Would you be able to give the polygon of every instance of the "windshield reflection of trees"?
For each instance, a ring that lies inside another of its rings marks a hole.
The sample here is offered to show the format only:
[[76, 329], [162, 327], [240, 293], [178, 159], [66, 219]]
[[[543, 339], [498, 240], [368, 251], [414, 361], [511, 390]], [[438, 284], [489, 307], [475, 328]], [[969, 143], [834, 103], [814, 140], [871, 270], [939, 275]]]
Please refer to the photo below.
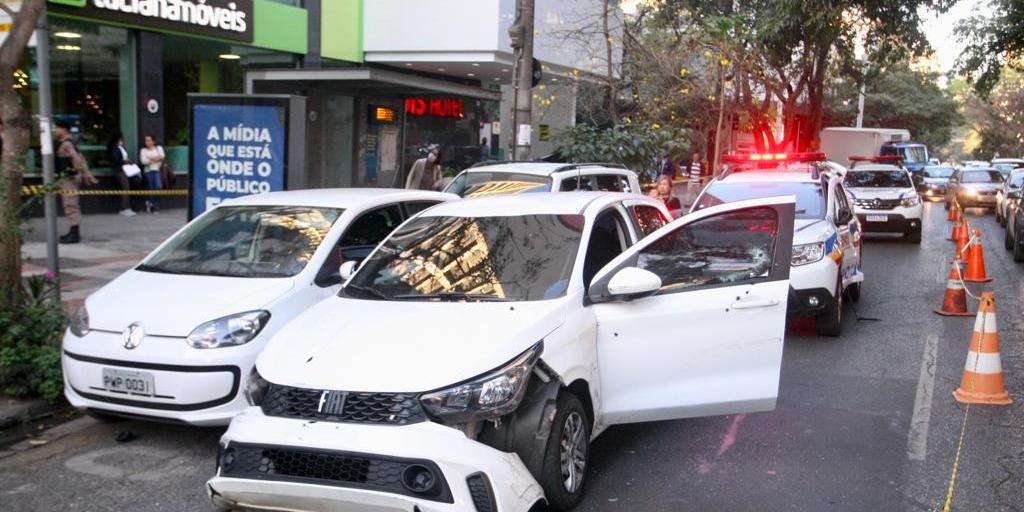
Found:
[[663, 237], [640, 253], [637, 265], [662, 277], [662, 291], [698, 286], [740, 282], [767, 276], [772, 266], [775, 239], [778, 231], [777, 215], [773, 209], [765, 207], [722, 214], [695, 222]]
[[582, 220], [562, 218], [579, 216], [531, 215], [499, 217], [421, 217], [390, 237], [383, 248], [368, 261], [365, 272], [359, 272], [352, 284], [370, 286], [388, 296], [447, 293], [481, 294], [512, 300], [538, 300], [560, 296], [565, 293], [580, 238]]

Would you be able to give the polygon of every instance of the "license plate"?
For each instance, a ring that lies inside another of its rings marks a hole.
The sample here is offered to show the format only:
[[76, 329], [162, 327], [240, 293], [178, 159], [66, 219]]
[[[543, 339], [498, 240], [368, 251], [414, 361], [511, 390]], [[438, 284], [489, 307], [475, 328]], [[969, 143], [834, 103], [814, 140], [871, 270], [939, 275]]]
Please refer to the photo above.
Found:
[[118, 370], [116, 369], [104, 368], [102, 371], [103, 383], [104, 387], [107, 391], [132, 395], [145, 396], [152, 396], [154, 391], [154, 378], [152, 374], [147, 372]]
[[887, 222], [888, 218], [887, 215], [867, 215], [866, 217], [866, 221], [871, 222]]

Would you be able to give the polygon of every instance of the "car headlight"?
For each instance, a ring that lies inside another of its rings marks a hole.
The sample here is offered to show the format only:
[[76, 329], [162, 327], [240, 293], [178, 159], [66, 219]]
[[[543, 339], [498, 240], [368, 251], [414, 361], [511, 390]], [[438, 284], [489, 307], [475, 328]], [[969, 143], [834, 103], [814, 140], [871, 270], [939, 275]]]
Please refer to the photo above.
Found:
[[920, 204], [920, 197], [915, 194], [910, 196], [902, 198], [900, 204], [903, 207], [911, 207]]
[[187, 343], [194, 348], [218, 348], [245, 344], [255, 338], [266, 324], [270, 317], [269, 311], [258, 310], [241, 313], [220, 318], [202, 324], [192, 331], [187, 338]]
[[89, 321], [89, 316], [86, 308], [84, 304], [75, 309], [69, 321], [69, 329], [76, 337], [83, 337], [90, 332]]
[[269, 382], [262, 378], [255, 366], [254, 366], [248, 377], [243, 393], [245, 398], [250, 405], [257, 406], [261, 405], [269, 387]]
[[817, 242], [808, 244], [794, 245], [792, 251], [791, 266], [798, 266], [817, 262], [823, 258], [825, 246], [824, 242]]
[[977, 195], [978, 191], [975, 189], [964, 189], [964, 194], [968, 196], [973, 196]]
[[421, 402], [424, 408], [431, 416], [448, 423], [464, 423], [500, 417], [515, 410], [523, 398], [530, 375], [543, 350], [543, 342], [539, 342], [502, 367], [465, 382], [446, 389], [428, 393], [421, 396]]

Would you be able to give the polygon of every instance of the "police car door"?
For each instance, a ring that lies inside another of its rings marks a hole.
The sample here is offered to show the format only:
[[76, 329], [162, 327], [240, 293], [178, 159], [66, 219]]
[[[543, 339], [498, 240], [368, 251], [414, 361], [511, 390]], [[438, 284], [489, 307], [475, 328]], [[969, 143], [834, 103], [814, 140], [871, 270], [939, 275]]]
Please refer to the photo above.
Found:
[[860, 261], [860, 240], [859, 223], [853, 213], [852, 207], [849, 203], [847, 195], [841, 183], [841, 178], [833, 177], [829, 183], [830, 192], [829, 196], [834, 205], [832, 218], [837, 230], [840, 247], [842, 251], [842, 266], [841, 270], [844, 288], [851, 284], [862, 280], [859, 267]]
[[653, 232], [598, 271], [587, 294], [597, 325], [597, 345], [601, 411], [606, 423], [611, 424], [771, 410], [775, 407], [782, 356], [795, 209], [794, 196], [742, 201], [713, 206], [684, 216]]

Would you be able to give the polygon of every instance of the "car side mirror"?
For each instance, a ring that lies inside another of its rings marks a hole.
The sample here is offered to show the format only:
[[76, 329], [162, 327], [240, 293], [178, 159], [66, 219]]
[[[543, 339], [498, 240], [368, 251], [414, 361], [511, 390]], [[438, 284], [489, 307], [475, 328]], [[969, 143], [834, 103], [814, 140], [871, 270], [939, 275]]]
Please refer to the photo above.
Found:
[[652, 295], [659, 291], [662, 285], [662, 279], [652, 272], [635, 267], [626, 267], [617, 271], [608, 282], [607, 289], [610, 296], [620, 300], [632, 300]]
[[360, 265], [360, 261], [349, 260], [342, 263], [339, 269], [339, 272], [342, 282], [346, 282], [356, 271]]

